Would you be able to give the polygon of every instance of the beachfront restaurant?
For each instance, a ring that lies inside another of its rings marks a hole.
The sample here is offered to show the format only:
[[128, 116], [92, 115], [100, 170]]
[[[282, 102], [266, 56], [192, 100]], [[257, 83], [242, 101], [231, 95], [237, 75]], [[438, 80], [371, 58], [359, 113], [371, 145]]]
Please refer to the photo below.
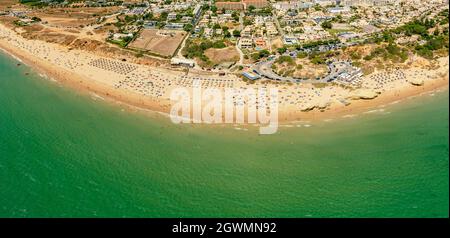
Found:
[[243, 75], [243, 76], [251, 80], [256, 80], [260, 78], [260, 76], [254, 73], [249, 72], [245, 72], [241, 74]]

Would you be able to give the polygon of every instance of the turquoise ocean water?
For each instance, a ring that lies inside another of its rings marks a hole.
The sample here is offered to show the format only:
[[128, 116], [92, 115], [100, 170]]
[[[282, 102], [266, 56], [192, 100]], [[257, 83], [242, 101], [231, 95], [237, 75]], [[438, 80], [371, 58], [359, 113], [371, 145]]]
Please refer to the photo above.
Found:
[[281, 127], [276, 135], [259, 136], [256, 128], [250, 127], [248, 131], [234, 129], [230, 126], [210, 126], [174, 125], [162, 116], [149, 116], [141, 112], [130, 112], [92, 96], [80, 94], [38, 76], [25, 66], [18, 66], [16, 61], [0, 53], [0, 217], [448, 217], [449, 201], [449, 117], [448, 90], [390, 105], [381, 110], [331, 122], [310, 123], [310, 127]]

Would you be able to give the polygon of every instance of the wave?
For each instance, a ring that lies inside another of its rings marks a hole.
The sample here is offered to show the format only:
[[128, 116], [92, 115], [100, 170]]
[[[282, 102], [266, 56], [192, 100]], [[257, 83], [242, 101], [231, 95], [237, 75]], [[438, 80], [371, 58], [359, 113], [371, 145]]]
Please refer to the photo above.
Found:
[[383, 112], [386, 110], [384, 109], [373, 109], [375, 110], [370, 110], [363, 113], [367, 114], [376, 113]]
[[6, 50], [2, 48], [0, 48], [0, 50], [12, 58], [21, 63], [26, 65], [22, 60], [13, 54]]
[[357, 114], [349, 114], [342, 116], [342, 118], [352, 118], [357, 116]]
[[95, 93], [91, 93], [92, 98], [95, 100], [99, 99], [104, 100], [106, 99], [104, 98], [99, 95]]

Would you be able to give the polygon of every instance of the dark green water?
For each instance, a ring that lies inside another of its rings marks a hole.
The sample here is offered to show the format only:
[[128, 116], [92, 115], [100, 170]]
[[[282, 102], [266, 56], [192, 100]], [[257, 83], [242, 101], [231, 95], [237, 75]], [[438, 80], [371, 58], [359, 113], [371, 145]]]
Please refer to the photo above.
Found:
[[34, 75], [24, 75], [31, 70], [23, 66], [17, 67], [15, 61], [0, 54], [0, 217], [246, 217], [448, 217], [449, 201], [449, 154], [448, 133], [449, 117], [448, 90], [386, 107], [385, 111], [337, 121], [314, 124], [308, 128], [281, 128], [276, 135], [259, 136], [253, 127], [248, 131], [238, 131], [231, 128], [174, 125], [160, 117], [150, 118], [140, 113], [125, 112], [118, 107], [77, 93]]

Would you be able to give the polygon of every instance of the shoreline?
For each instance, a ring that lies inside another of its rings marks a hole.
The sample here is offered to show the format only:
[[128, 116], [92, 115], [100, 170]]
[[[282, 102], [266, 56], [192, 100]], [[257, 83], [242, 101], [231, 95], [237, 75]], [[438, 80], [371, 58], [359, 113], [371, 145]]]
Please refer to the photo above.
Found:
[[[28, 52], [9, 45], [0, 37], [0, 48], [13, 58], [27, 65], [39, 74], [43, 74], [52, 79], [79, 92], [93, 94], [109, 102], [126, 108], [131, 111], [137, 110], [168, 115], [170, 108], [170, 102], [166, 99], [157, 99], [149, 97], [124, 89], [118, 89], [94, 79], [83, 76], [66, 69], [51, 64]], [[306, 121], [313, 121], [342, 118], [348, 115], [356, 114], [385, 105], [411, 97], [416, 96], [439, 89], [445, 88], [448, 89], [448, 70], [446, 77], [427, 80], [422, 86], [402, 85], [402, 89], [398, 87], [393, 90], [381, 93], [376, 98], [370, 99], [348, 100], [352, 103], [348, 106], [342, 105], [334, 105], [322, 111], [313, 110], [306, 112], [298, 110], [291, 110], [287, 108], [280, 109], [278, 118], [279, 122]], [[222, 122], [217, 124], [230, 124]]]

